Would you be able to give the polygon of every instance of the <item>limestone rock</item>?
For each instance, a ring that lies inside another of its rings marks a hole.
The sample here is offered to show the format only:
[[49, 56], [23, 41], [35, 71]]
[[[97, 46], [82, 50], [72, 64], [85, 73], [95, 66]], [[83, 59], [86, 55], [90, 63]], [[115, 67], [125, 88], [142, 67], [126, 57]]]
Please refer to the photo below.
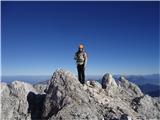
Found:
[[107, 73], [103, 76], [102, 81], [101, 85], [102, 83], [102, 88], [106, 89], [108, 87], [112, 86], [116, 86], [117, 88], [117, 85], [114, 79], [111, 74]]
[[160, 119], [160, 112], [158, 111], [159, 107], [156, 105], [158, 104], [160, 105], [159, 103], [156, 103], [155, 105], [153, 98], [147, 95], [145, 95], [143, 96], [134, 98], [131, 104], [134, 110], [138, 113], [144, 118], [148, 120], [151, 119]]
[[98, 116], [100, 116], [96, 111], [95, 107], [94, 106], [90, 100], [88, 95], [87, 94], [83, 89], [83, 85], [81, 85], [74, 75], [72, 75], [69, 71], [59, 70], [53, 74], [53, 75], [51, 79], [44, 104], [44, 107], [43, 118], [48, 118], [52, 117], [52, 119], [60, 120], [64, 119], [74, 119], [75, 116], [75, 119], [87, 118], [91, 120], [91, 119], [95, 119], [98, 120]]
[[2, 111], [1, 112], [1, 119], [8, 120], [14, 120], [21, 119], [28, 120], [30, 119], [30, 115], [28, 113], [28, 107], [27, 96], [30, 91], [32, 91], [36, 93], [35, 89], [30, 84], [23, 82], [18, 81], [14, 81], [9, 85], [1, 83], [1, 101], [2, 105], [1, 106]]
[[45, 94], [45, 90], [47, 89], [48, 84], [44, 83], [46, 84], [42, 83], [38, 83], [39, 84], [35, 84], [33, 87], [37, 90], [36, 91], [41, 94]]
[[96, 81], [88, 81], [83, 85], [79, 82], [75, 76], [71, 72], [61, 69], [56, 71], [55, 71], [53, 75], [50, 80], [43, 83], [38, 83], [34, 85], [27, 83], [19, 81], [15, 81], [10, 84], [0, 83], [1, 105], [1, 112], [0, 116], [2, 120], [152, 120], [150, 119], [159, 120], [160, 118], [160, 98], [153, 98], [147, 95], [144, 95], [136, 84], [130, 82], [122, 76], [119, 80], [114, 80], [111, 74], [104, 74], [102, 81], [102, 85]]
[[121, 90], [120, 90], [122, 95], [127, 95], [131, 97], [131, 98], [134, 97], [138, 97], [143, 96], [143, 94], [139, 87], [135, 84], [131, 82], [129, 82], [126, 78], [121, 76], [117, 83], [118, 83], [118, 85]]

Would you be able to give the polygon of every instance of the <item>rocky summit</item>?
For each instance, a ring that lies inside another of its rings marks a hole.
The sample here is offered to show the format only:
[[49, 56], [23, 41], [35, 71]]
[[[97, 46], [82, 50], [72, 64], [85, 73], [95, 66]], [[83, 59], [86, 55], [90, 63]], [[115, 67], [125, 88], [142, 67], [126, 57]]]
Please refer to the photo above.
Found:
[[151, 97], [142, 93], [139, 87], [135, 84], [128, 81], [125, 77], [121, 77], [117, 80], [114, 79], [111, 74], [108, 73], [103, 76], [101, 83], [94, 81], [87, 81], [83, 86], [71, 72], [61, 69], [60, 70], [56, 70], [50, 80], [32, 85], [31, 84], [19, 81], [15, 81], [10, 84], [2, 83], [0, 84], [1, 88], [0, 90], [1, 96], [1, 112], [0, 116], [1, 120], [160, 120], [160, 99]]

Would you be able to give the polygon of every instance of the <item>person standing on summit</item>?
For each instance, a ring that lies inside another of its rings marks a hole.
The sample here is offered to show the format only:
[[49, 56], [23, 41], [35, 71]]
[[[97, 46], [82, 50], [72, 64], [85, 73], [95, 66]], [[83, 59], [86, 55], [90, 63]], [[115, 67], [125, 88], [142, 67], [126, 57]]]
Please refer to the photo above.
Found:
[[78, 76], [79, 81], [83, 84], [85, 83], [85, 68], [87, 63], [88, 57], [87, 59], [87, 54], [84, 50], [84, 48], [83, 44], [80, 44], [78, 50], [75, 54], [75, 57], [74, 58], [76, 61], [77, 66]]

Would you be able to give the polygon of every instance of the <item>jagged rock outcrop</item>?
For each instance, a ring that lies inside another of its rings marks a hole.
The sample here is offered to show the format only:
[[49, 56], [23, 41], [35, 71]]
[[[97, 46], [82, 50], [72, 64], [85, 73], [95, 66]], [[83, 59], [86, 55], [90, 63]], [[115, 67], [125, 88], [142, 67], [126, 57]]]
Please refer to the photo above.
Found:
[[1, 90], [0, 88], [1, 98], [1, 119], [4, 120], [23, 120], [40, 119], [40, 112], [41, 110], [39, 108], [41, 104], [42, 107], [42, 101], [44, 98], [44, 94], [42, 98], [41, 95], [38, 95], [37, 91], [36, 90], [31, 84], [19, 81], [15, 81], [8, 85], [6, 83], [2, 83], [0, 84]]
[[130, 82], [123, 77], [118, 80], [114, 79], [111, 74], [105, 74], [102, 79], [102, 83], [95, 81], [87, 81], [83, 86], [71, 72], [60, 69], [54, 72], [52, 77], [50, 80], [43, 83], [40, 83], [33, 85], [23, 82], [15, 81], [8, 85], [5, 83], [0, 83], [1, 89], [0, 88], [1, 98], [1, 120], [19, 120], [17, 119], [25, 120], [39, 120], [37, 119], [46, 120], [152, 120], [150, 119], [159, 120], [160, 118], [160, 99], [158, 98], [155, 99], [147, 95], [144, 95], [136, 84]]
[[111, 74], [108, 73], [104, 75], [102, 79], [102, 83], [100, 84], [102, 84], [102, 88], [106, 89], [108, 87], [112, 86], [113, 88], [113, 86], [117, 87], [117, 85], [114, 79]]
[[32, 85], [30, 85], [30, 84], [18, 81], [15, 81], [8, 85], [4, 83], [1, 83], [1, 114], [1, 119], [4, 120], [15, 120], [20, 119], [22, 120], [29, 119], [31, 118], [28, 113], [28, 107], [27, 96], [30, 91], [35, 92], [36, 94], [36, 92]]
[[96, 110], [94, 103], [90, 100], [88, 95], [83, 89], [83, 84], [82, 86], [79, 82], [70, 72], [62, 70], [59, 70], [54, 73], [50, 82], [49, 89], [48, 87], [46, 98], [44, 103], [44, 107], [43, 118], [49, 118], [50, 120], [54, 119], [55, 120], [68, 120], [77, 119], [77, 120], [81, 119], [98, 120], [101, 116]]
[[124, 79], [126, 78], [121, 76], [118, 82], [119, 87], [123, 88], [125, 92], [126, 91], [127, 92], [128, 90], [128, 94], [131, 93], [133, 97], [134, 95], [134, 97], [137, 96], [142, 96], [143, 94], [140, 89], [137, 85], [133, 83], [128, 81], [129, 80]]
[[145, 95], [141, 92], [141, 91], [139, 87], [135, 84], [131, 82], [128, 81], [125, 77], [121, 76], [117, 82], [118, 87], [119, 91], [118, 89], [119, 93], [117, 95], [122, 99], [129, 102], [133, 102], [131, 101], [136, 97], [140, 97]]
[[103, 77], [101, 82], [103, 90], [104, 89], [105, 89], [105, 93], [106, 92], [108, 96], [114, 96], [118, 94], [119, 94], [119, 90], [117, 84], [115, 80], [110, 73], [106, 73]]
[[155, 101], [152, 99], [153, 98], [147, 95], [145, 95], [143, 96], [134, 98], [132, 101], [131, 105], [132, 105], [134, 110], [138, 113], [142, 115], [143, 115], [143, 119], [149, 119], [147, 118], [152, 119], [156, 119], [154, 118], [160, 119], [160, 111], [158, 109], [160, 108], [157, 106], [158, 104], [153, 102]]

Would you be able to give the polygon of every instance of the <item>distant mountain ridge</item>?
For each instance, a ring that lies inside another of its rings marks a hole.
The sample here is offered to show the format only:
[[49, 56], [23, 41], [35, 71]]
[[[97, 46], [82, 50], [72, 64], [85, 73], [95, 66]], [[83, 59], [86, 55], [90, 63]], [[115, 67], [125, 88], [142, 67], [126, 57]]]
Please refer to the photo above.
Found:
[[[132, 82], [133, 82], [139, 85], [145, 84], [149, 84], [160, 85], [160, 74], [151, 74], [149, 75], [123, 75], [124, 76], [129, 80]], [[2, 82], [10, 83], [15, 80], [20, 80], [34, 84], [35, 83], [40, 82], [45, 80], [50, 79], [51, 76], [49, 75], [45, 75], [41, 76], [2, 76], [1, 79]], [[87, 75], [86, 78], [88, 80], [101, 80], [102, 78], [102, 76], [98, 75]], [[117, 79], [121, 76], [123, 76], [121, 75], [113, 75], [114, 78]]]
[[125, 78], [126, 78], [132, 82], [133, 82], [139, 85], [148, 84], [160, 85], [160, 74], [152, 74], [148, 75], [114, 75], [113, 77], [117, 78], [116, 79], [120, 77], [121, 76], [125, 76]]

